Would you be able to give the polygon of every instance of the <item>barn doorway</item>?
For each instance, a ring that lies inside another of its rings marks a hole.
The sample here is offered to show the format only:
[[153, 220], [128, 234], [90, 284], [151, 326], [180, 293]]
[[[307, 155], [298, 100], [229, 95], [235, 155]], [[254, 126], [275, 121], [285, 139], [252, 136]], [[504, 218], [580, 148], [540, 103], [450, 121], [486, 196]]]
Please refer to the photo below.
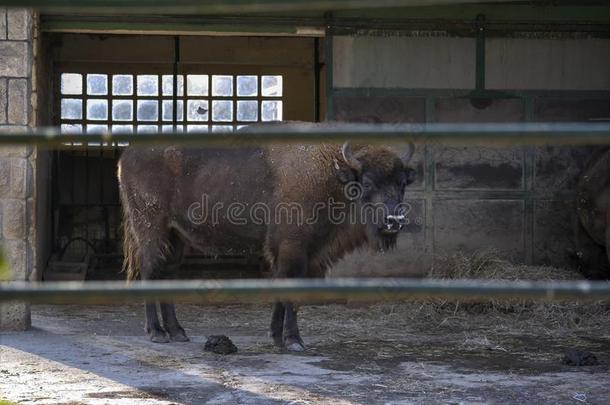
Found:
[[[49, 34], [45, 40], [51, 47], [52, 122], [65, 133], [76, 132], [96, 133], [102, 131], [140, 133], [160, 131], [168, 133], [202, 131], [227, 132], [255, 122], [281, 120], [320, 121], [320, 103], [323, 86], [320, 82], [319, 41], [313, 38], [263, 37], [163, 36], [69, 34]], [[121, 279], [121, 215], [115, 165], [126, 143], [74, 143], [52, 152], [50, 198], [50, 258], [42, 279]], [[206, 277], [240, 277], [257, 276], [261, 258], [228, 256], [223, 252], [190, 252], [186, 256], [182, 277], [201, 276], [202, 266], [206, 268]]]

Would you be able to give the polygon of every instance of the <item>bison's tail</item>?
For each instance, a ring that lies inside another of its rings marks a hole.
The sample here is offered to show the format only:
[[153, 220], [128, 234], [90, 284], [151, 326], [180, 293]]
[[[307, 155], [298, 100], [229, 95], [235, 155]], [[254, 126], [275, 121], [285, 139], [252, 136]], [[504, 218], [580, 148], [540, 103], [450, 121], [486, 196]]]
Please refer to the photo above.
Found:
[[124, 207], [123, 216], [123, 253], [124, 257], [122, 271], [126, 273], [128, 281], [135, 280], [138, 276], [140, 265], [140, 255], [137, 241], [134, 234], [133, 229], [126, 207]]
[[128, 282], [129, 281], [136, 279], [138, 275], [140, 267], [140, 253], [139, 244], [134, 229], [132, 221], [133, 217], [127, 190], [125, 190], [126, 184], [122, 181], [120, 167], [119, 165], [119, 189], [122, 208], [122, 215], [123, 253], [124, 258], [123, 261], [122, 271], [126, 273]]

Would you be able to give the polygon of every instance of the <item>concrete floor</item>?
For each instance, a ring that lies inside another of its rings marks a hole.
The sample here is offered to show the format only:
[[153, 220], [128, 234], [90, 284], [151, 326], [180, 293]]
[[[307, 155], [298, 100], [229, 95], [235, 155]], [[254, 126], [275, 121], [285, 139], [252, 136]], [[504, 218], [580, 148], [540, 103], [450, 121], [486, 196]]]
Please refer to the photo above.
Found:
[[[33, 306], [33, 329], [29, 332], [0, 334], [0, 398], [26, 404], [263, 404], [286, 403], [300, 404], [469, 403], [515, 403], [610, 404], [610, 331], [604, 328], [571, 331], [534, 330], [524, 322], [523, 328], [503, 327], [514, 323], [517, 315], [503, 315], [492, 320], [487, 316], [457, 316], [443, 320], [412, 317], [414, 305], [401, 305], [370, 308], [335, 306], [304, 307], [301, 311], [301, 328], [309, 350], [302, 354], [286, 354], [274, 348], [266, 336], [269, 308], [265, 306], [202, 307], [188, 305], [179, 307], [178, 314], [192, 340], [188, 343], [155, 344], [147, 341], [142, 332], [142, 311], [140, 306], [107, 307]], [[238, 354], [224, 356], [203, 352], [205, 334], [227, 334], [239, 348]], [[601, 364], [596, 366], [572, 367], [561, 364], [562, 355], [567, 347], [585, 348], [595, 353]]]

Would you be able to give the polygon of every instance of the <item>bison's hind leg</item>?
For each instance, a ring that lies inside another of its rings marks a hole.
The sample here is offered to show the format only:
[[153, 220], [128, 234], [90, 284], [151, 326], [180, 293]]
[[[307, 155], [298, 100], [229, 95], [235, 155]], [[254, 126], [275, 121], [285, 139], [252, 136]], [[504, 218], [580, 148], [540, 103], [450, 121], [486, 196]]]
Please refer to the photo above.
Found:
[[298, 352], [305, 350], [305, 345], [300, 335], [297, 319], [297, 309], [294, 303], [288, 302], [284, 302], [284, 344], [287, 350]]
[[[152, 241], [148, 241], [145, 245], [140, 248], [140, 276], [143, 281], [158, 279], [160, 275], [164, 257], [163, 259], [162, 247], [160, 243], [156, 243]], [[156, 301], [145, 301], [145, 331], [148, 335], [151, 341], [157, 343], [168, 343], [169, 339], [165, 331], [161, 326], [158, 316], [157, 311]]]
[[161, 302], [160, 305], [163, 322], [163, 326], [169, 335], [171, 341], [180, 342], [187, 342], [190, 340], [182, 326], [178, 322], [175, 311], [175, 305], [172, 303]]
[[[140, 274], [142, 280], [149, 280], [174, 278], [175, 273], [182, 257], [183, 245], [175, 235], [170, 235], [166, 238], [160, 238], [148, 239], [140, 248]], [[145, 306], [145, 331], [149, 336], [150, 340], [156, 343], [166, 343], [170, 341], [170, 338], [175, 341], [189, 341], [183, 329], [178, 322], [175, 313], [174, 304], [165, 302], [160, 303], [161, 313], [163, 321], [163, 328], [158, 319], [156, 302], [152, 301], [146, 301]]]
[[[186, 334], [185, 331], [178, 321], [176, 315], [174, 303], [160, 302], [160, 306], [164, 329], [168, 333], [171, 340], [178, 342], [187, 342], [190, 340]], [[176, 233], [172, 233], [170, 240], [170, 247], [162, 273], [162, 279], [175, 279], [182, 261], [184, 248], [184, 244], [180, 238]]]

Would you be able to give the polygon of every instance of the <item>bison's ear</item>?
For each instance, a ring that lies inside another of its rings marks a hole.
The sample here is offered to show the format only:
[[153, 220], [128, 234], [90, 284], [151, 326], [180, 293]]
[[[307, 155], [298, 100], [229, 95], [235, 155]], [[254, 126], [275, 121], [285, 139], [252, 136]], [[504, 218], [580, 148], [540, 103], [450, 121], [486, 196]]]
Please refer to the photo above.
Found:
[[334, 167], [336, 171], [336, 176], [340, 183], [345, 184], [356, 180], [356, 176], [353, 170], [343, 165], [340, 165], [338, 161], [334, 158]]

